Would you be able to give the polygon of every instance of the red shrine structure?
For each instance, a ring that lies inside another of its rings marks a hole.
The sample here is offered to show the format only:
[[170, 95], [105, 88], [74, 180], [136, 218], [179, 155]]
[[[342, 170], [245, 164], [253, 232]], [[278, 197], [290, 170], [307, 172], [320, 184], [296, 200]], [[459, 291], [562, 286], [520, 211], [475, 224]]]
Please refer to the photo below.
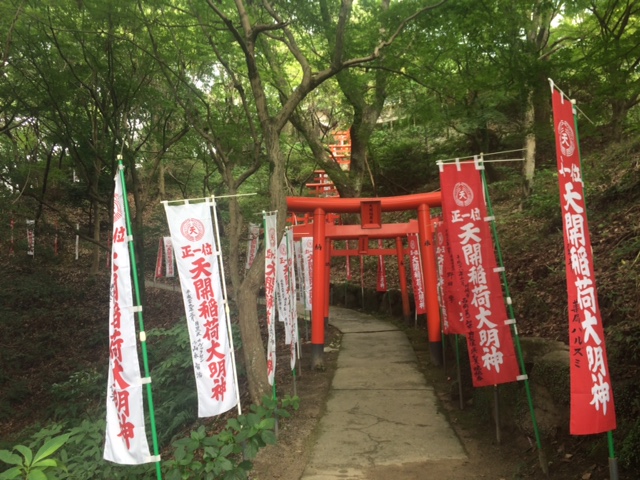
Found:
[[[403, 293], [403, 312], [408, 310], [408, 296], [405, 276], [402, 271], [404, 266], [404, 251], [401, 240], [410, 233], [418, 233], [419, 237], [426, 300], [427, 320], [431, 357], [435, 364], [441, 364], [442, 353], [439, 305], [437, 295], [437, 278], [432, 224], [430, 209], [441, 205], [441, 192], [435, 192], [403, 196], [380, 198], [331, 198], [287, 197], [288, 212], [303, 213], [308, 220], [313, 214], [313, 222], [294, 226], [294, 237], [298, 239], [305, 236], [313, 236], [313, 282], [311, 328], [312, 358], [312, 368], [322, 368], [324, 360], [325, 325], [328, 321], [330, 277], [330, 259], [338, 253], [332, 253], [332, 240], [358, 240], [358, 250], [342, 251], [338, 255], [357, 255], [380, 254], [379, 250], [369, 251], [369, 240], [395, 238]], [[402, 211], [416, 210], [418, 219], [407, 223], [391, 224], [382, 224], [382, 212]], [[326, 221], [329, 214], [360, 213], [361, 225], [337, 225], [332, 221]]]
[[[442, 205], [440, 192], [385, 198], [340, 198], [336, 188], [324, 170], [315, 170], [314, 181], [306, 184], [312, 197], [287, 197], [287, 206], [294, 224], [294, 238], [313, 237], [313, 281], [311, 330], [312, 356], [312, 367], [317, 368], [323, 365], [325, 329], [329, 316], [330, 264], [332, 256], [397, 255], [404, 317], [409, 317], [410, 310], [404, 258], [406, 253], [402, 240], [411, 232], [419, 235], [427, 314], [427, 322], [431, 355], [435, 364], [441, 364], [442, 353], [439, 305], [437, 295], [437, 278], [432, 224], [430, 209]], [[332, 157], [340, 166], [343, 171], [350, 171], [351, 143], [349, 131], [337, 131], [332, 134], [334, 141], [329, 147]], [[400, 211], [415, 210], [418, 218], [407, 223], [382, 224], [382, 212]], [[339, 216], [343, 213], [360, 213], [361, 225], [338, 225]], [[369, 249], [369, 240], [396, 239], [396, 249]], [[334, 250], [331, 243], [335, 240], [358, 240], [358, 249]]]

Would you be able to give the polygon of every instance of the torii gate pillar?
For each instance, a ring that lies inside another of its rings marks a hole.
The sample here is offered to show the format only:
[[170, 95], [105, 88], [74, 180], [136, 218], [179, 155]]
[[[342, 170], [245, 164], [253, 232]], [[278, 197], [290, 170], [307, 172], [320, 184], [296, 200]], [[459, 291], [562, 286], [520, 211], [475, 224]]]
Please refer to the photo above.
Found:
[[439, 305], [437, 295], [437, 277], [435, 255], [433, 243], [433, 233], [430, 218], [430, 208], [427, 204], [422, 204], [417, 207], [422, 267], [424, 278], [426, 301], [426, 308], [429, 343], [431, 358], [435, 365], [441, 365], [443, 354], [441, 338]]
[[324, 368], [323, 355], [324, 351], [325, 329], [325, 322], [324, 318], [325, 308], [325, 292], [327, 280], [325, 266], [326, 251], [325, 226], [325, 211], [320, 208], [315, 208], [313, 215], [313, 280], [312, 297], [311, 334], [311, 365], [313, 369], [320, 368]]

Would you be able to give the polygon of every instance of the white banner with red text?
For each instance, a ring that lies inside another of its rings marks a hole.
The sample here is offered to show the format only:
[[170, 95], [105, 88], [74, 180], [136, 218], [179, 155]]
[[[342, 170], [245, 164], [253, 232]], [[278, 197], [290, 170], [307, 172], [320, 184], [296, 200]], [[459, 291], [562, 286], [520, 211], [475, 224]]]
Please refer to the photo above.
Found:
[[285, 235], [287, 246], [287, 258], [289, 277], [289, 298], [290, 314], [289, 327], [290, 331], [289, 336], [291, 338], [290, 349], [290, 361], [292, 371], [295, 367], [296, 363], [296, 355], [298, 343], [298, 319], [296, 295], [296, 291], [297, 287], [296, 282], [294, 254], [294, 233], [292, 229], [288, 229]]
[[418, 233], [407, 234], [409, 249], [409, 254], [411, 269], [412, 287], [414, 295], [414, 300], [417, 314], [426, 314], [426, 304], [422, 270], [422, 264], [420, 256]]
[[176, 205], [164, 204], [171, 235], [171, 240], [176, 252], [176, 258], [190, 339], [198, 397], [198, 417], [205, 417], [222, 414], [238, 404], [238, 395], [234, 379], [234, 364], [230, 344], [220, 271], [217, 255], [222, 254], [215, 245], [210, 202]]
[[106, 460], [120, 464], [134, 465], [151, 462], [150, 453], [145, 430], [142, 384], [137, 349], [131, 277], [131, 269], [125, 219], [123, 192], [120, 176], [116, 175], [115, 179], [112, 248], [109, 319], [109, 364], [106, 409], [106, 438], [103, 456]]
[[175, 271], [174, 267], [175, 259], [175, 255], [170, 235], [163, 237], [165, 264], [165, 274], [167, 278], [171, 278], [175, 276]]
[[575, 435], [596, 434], [616, 429], [616, 417], [603, 328], [597, 293], [591, 241], [587, 219], [578, 140], [572, 103], [561, 92], [554, 88], [552, 97], [561, 209], [563, 218], [564, 244], [568, 298], [570, 357], [571, 404], [570, 413], [570, 434]]
[[265, 255], [265, 293], [266, 317], [268, 333], [267, 350], [267, 359], [268, 381], [270, 385], [273, 385], [275, 375], [276, 363], [276, 343], [275, 324], [276, 310], [275, 306], [276, 288], [276, 280], [278, 260], [277, 237], [277, 213], [264, 214]]
[[304, 296], [305, 300], [305, 307], [307, 311], [311, 311], [312, 307], [313, 277], [313, 237], [302, 237], [301, 242], [303, 261]]
[[26, 220], [27, 245], [27, 254], [31, 256], [35, 256], [35, 220]]

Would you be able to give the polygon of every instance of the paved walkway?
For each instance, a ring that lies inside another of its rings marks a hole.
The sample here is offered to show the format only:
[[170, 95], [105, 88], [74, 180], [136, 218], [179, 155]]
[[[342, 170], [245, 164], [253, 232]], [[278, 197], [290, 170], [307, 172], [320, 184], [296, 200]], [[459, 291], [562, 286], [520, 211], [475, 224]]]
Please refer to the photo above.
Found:
[[319, 423], [319, 434], [302, 478], [306, 480], [361, 479], [387, 478], [395, 480], [430, 478], [423, 465], [441, 462], [459, 462], [468, 458], [445, 417], [438, 410], [434, 390], [426, 384], [423, 374], [418, 369], [415, 355], [406, 335], [391, 324], [352, 310], [331, 307], [330, 322], [343, 333], [336, 374], [333, 380], [326, 412]]

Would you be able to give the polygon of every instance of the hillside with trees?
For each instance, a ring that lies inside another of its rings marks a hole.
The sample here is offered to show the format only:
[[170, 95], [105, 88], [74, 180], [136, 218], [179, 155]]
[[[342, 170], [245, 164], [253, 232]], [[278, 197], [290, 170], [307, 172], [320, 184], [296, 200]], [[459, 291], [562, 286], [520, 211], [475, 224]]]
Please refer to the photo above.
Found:
[[[601, 305], [620, 425], [615, 435], [622, 467], [630, 473], [640, 468], [640, 346], [640, 327], [636, 313], [640, 307], [640, 70], [640, 0], [404, 0], [320, 0], [316, 2], [227, 1], [9, 0], [0, 3], [0, 260], [0, 450], [21, 442], [35, 445], [66, 432], [70, 478], [134, 478], [143, 471], [118, 469], [101, 461], [108, 344], [107, 332], [110, 246], [114, 183], [119, 155], [125, 167], [139, 272], [152, 279], [158, 242], [168, 231], [161, 201], [219, 195], [218, 211], [234, 327], [242, 366], [243, 403], [259, 405], [271, 391], [267, 381], [263, 314], [258, 301], [264, 277], [263, 251], [248, 271], [244, 263], [248, 223], [259, 223], [262, 210], [286, 212], [286, 196], [305, 195], [317, 169], [325, 170], [343, 197], [395, 196], [439, 189], [437, 160], [499, 152], [522, 161], [488, 164], [487, 174], [521, 334], [568, 342], [568, 334], [561, 217], [548, 77], [577, 102], [586, 196]], [[196, 419], [189, 357], [173, 347], [189, 345], [179, 300], [171, 290], [143, 289], [145, 314], [149, 320], [150, 351], [164, 450]], [[336, 130], [351, 132], [351, 170], [341, 170], [327, 148]], [[35, 255], [27, 255], [26, 224], [34, 220]], [[284, 231], [286, 216], [280, 214], [277, 229]]]

